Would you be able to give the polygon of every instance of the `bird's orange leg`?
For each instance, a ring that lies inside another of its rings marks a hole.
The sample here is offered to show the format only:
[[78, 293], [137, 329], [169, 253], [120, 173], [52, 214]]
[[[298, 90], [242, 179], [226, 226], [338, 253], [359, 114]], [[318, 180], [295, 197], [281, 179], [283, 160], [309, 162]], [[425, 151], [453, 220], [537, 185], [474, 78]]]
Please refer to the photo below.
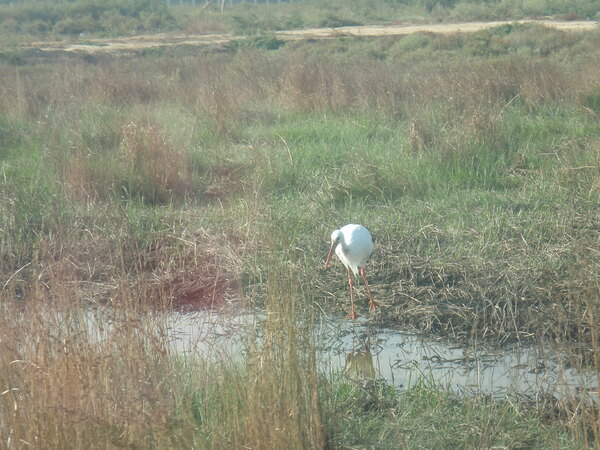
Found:
[[377, 309], [377, 305], [374, 301], [367, 281], [364, 268], [360, 268], [360, 272], [363, 279], [370, 299], [369, 310], [370, 312], [371, 310], [376, 311]]
[[354, 302], [353, 295], [353, 290], [352, 277], [350, 269], [348, 267], [348, 279], [350, 291], [351, 303], [351, 313], [346, 316], [346, 318], [351, 318], [352, 320], [356, 320], [357, 316], [355, 312]]

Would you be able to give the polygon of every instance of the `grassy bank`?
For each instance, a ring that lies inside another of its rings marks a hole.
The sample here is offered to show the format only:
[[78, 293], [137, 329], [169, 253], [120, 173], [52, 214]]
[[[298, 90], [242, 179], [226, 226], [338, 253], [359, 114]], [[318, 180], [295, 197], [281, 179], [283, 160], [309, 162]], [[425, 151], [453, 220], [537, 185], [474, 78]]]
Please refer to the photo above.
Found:
[[[0, 61], [0, 286], [3, 303], [0, 425], [6, 445], [97, 446], [236, 448], [245, 443], [258, 448], [266, 442], [299, 442], [298, 446], [438, 446], [565, 446], [590, 443], [599, 433], [594, 410], [549, 417], [522, 404], [457, 400], [428, 385], [400, 397], [385, 387], [363, 388], [317, 374], [309, 323], [322, 311], [345, 316], [348, 308], [347, 284], [341, 267], [322, 272], [330, 231], [347, 222], [365, 223], [376, 238], [376, 249], [367, 273], [381, 311], [369, 319], [374, 324], [387, 324], [466, 341], [474, 339], [498, 343], [539, 338], [578, 340], [590, 345], [591, 364], [598, 368], [598, 277], [600, 178], [600, 84], [599, 32], [569, 34], [535, 26], [507, 26], [469, 35], [416, 35], [400, 38], [354, 39], [288, 43], [270, 51], [257, 44], [214, 50], [179, 49], [125, 57], [25, 56]], [[241, 362], [184, 361], [173, 356], [152, 319], [154, 312], [172, 308], [199, 308], [233, 301], [270, 313], [252, 350]], [[82, 315], [90, 308], [108, 305], [115, 313], [113, 330], [99, 345], [87, 333]], [[358, 313], [367, 314], [365, 294], [359, 287]], [[439, 436], [432, 430], [444, 419]]]

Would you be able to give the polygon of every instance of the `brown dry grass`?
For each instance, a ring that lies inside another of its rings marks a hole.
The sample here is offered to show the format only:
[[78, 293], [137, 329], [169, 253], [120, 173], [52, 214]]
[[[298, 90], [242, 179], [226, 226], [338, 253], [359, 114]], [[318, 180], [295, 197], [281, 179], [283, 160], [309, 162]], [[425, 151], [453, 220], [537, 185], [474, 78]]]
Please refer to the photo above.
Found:
[[[40, 302], [38, 307], [20, 311], [9, 305], [4, 307], [0, 339], [2, 349], [0, 377], [7, 388], [3, 393], [1, 427], [3, 444], [10, 448], [21, 448], [27, 446], [57, 448], [79, 448], [91, 445], [120, 445], [169, 447], [176, 443], [178, 437], [167, 432], [173, 421], [173, 394], [166, 383], [172, 375], [172, 361], [162, 343], [146, 330], [147, 325], [137, 317], [130, 316], [114, 322], [100, 343], [89, 336], [84, 311], [75, 305], [65, 305], [64, 309], [55, 304], [42, 307]], [[67, 297], [54, 297], [54, 301], [64, 302]]]
[[[157, 243], [153, 259], [159, 259], [152, 279], [143, 271], [133, 284], [124, 280], [107, 294], [113, 309], [90, 309], [78, 298], [83, 288], [69, 272], [72, 265], [54, 254], [55, 263], [42, 279], [24, 293], [26, 308], [14, 302], [4, 304], [0, 324], [0, 380], [6, 388], [0, 395], [0, 429], [3, 444], [10, 448], [37, 446], [56, 448], [105, 448], [122, 447], [145, 448], [227, 448], [276, 446], [290, 448], [324, 448], [326, 440], [325, 422], [319, 397], [315, 354], [307, 329], [298, 324], [297, 284], [282, 287], [293, 273], [280, 266], [273, 268], [266, 322], [261, 328], [265, 334], [259, 341], [254, 330], [249, 330], [250, 347], [246, 356], [233, 361], [222, 354], [217, 362], [194, 357], [181, 359], [173, 353], [169, 343], [172, 338], [160, 315], [155, 314], [157, 305], [180, 306], [173, 301], [177, 295], [194, 296], [194, 307], [213, 307], [220, 298], [219, 273], [207, 273], [211, 268], [208, 258], [224, 260], [227, 256], [218, 251], [209, 256], [206, 249], [207, 236], [195, 235], [192, 239], [204, 241], [202, 250], [188, 240], [176, 254]], [[203, 292], [210, 281], [212, 292]]]
[[126, 172], [133, 174], [135, 178], [131, 181], [134, 186], [141, 186], [142, 190], [147, 190], [152, 200], [161, 203], [166, 203], [169, 198], [180, 198], [185, 196], [190, 189], [190, 176], [188, 166], [188, 156], [183, 150], [170, 145], [161, 129], [155, 123], [142, 126], [135, 123], [128, 123], [123, 128], [123, 142], [122, 146], [124, 160], [122, 164]]

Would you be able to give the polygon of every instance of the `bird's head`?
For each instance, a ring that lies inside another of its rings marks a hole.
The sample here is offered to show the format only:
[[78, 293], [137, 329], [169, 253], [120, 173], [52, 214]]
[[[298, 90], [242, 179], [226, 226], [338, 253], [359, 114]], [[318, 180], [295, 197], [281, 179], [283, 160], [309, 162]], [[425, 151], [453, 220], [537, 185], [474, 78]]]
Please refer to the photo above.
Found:
[[325, 269], [327, 269], [332, 256], [336, 248], [340, 243], [342, 239], [342, 233], [340, 230], [336, 230], [332, 233], [331, 238], [331, 245], [327, 258], [325, 266]]

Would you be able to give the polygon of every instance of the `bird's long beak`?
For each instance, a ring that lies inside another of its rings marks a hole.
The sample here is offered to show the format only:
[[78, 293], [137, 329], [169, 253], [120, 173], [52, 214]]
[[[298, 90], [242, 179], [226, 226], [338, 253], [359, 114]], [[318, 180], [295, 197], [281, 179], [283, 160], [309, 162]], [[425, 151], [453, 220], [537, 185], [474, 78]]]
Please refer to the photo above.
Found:
[[338, 243], [339, 242], [333, 241], [328, 254], [325, 265], [324, 269], [326, 270], [327, 269], [333, 254], [336, 247], [337, 247]]

